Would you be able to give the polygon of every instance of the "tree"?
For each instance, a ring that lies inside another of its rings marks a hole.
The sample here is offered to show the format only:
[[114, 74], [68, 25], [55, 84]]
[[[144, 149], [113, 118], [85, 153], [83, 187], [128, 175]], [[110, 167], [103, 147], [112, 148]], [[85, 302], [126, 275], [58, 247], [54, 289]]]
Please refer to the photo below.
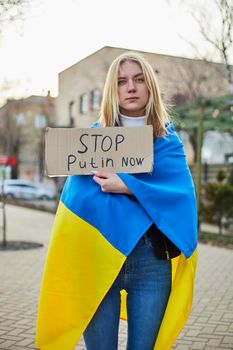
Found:
[[23, 29], [24, 21], [28, 12], [29, 7], [33, 4], [34, 4], [35, 0], [0, 0], [0, 40], [2, 36], [3, 38], [4, 33], [4, 29], [10, 24], [14, 23], [14, 29], [21, 33], [22, 33]]
[[204, 208], [205, 213], [205, 217], [209, 222], [217, 224], [219, 229], [219, 234], [222, 234], [222, 230], [224, 221], [225, 219], [226, 222], [232, 220], [233, 216], [233, 187], [229, 184], [224, 184], [208, 183], [206, 191], [207, 199], [210, 203]]
[[[0, 0], [0, 25], [7, 22], [13, 21], [15, 20], [23, 17], [27, 4], [28, 6], [29, 1], [27, 0]], [[1, 30], [1, 26], [0, 28]]]
[[[204, 61], [202, 60], [184, 59], [176, 65], [176, 69], [178, 73], [175, 77], [171, 76], [170, 80], [173, 90], [175, 89], [177, 91], [173, 98], [172, 102], [176, 105], [192, 102], [200, 98], [212, 98], [216, 96], [221, 95], [224, 91], [224, 85], [221, 81], [222, 75], [216, 70], [216, 66], [220, 66], [221, 65], [211, 62]], [[176, 77], [179, 76], [179, 79]]]
[[[201, 2], [201, 5], [195, 5], [195, 9], [193, 6], [191, 12], [199, 27], [200, 33], [203, 39], [214, 48], [220, 59], [223, 64], [224, 70], [224, 74], [226, 78], [229, 85], [229, 92], [232, 93], [233, 91], [233, 77], [232, 68], [230, 64], [230, 53], [233, 47], [233, 0], [215, 0], [211, 2], [212, 7], [207, 5], [211, 4], [207, 2]], [[211, 12], [214, 13], [214, 20], [211, 14]]]
[[206, 189], [206, 204], [202, 206], [202, 215], [204, 220], [208, 222], [217, 224], [219, 229], [219, 234], [222, 234], [223, 223], [229, 224], [233, 218], [233, 187], [230, 182], [230, 178], [224, 183], [226, 175], [221, 169], [217, 175], [218, 182], [212, 183], [208, 183]]

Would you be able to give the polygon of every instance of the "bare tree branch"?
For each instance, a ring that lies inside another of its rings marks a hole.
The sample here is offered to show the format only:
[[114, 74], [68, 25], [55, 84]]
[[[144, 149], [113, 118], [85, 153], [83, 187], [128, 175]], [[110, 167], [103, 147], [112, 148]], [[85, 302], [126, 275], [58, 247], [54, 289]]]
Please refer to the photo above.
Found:
[[27, 5], [29, 4], [29, 0], [0, 0], [0, 22], [6, 22], [13, 21], [17, 19], [21, 18]]
[[[233, 92], [233, 73], [232, 68], [229, 61], [230, 51], [233, 45], [233, 0], [216, 0], [208, 4], [213, 4], [215, 7], [207, 8], [206, 3], [202, 3], [198, 7], [195, 2], [195, 7], [192, 6], [190, 9], [190, 13], [195, 20], [199, 27], [200, 33], [205, 42], [209, 43], [217, 52], [224, 66], [224, 74], [228, 82], [230, 92]], [[211, 17], [211, 12], [215, 14], [214, 21]], [[194, 47], [197, 45], [193, 44], [192, 46]]]
[[[221, 80], [221, 75], [215, 67], [220, 65], [218, 64], [200, 60], [196, 60], [184, 59], [176, 65], [176, 75], [169, 77], [173, 87], [173, 91], [175, 91], [174, 102], [175, 104], [179, 103], [180, 98], [182, 103], [186, 102], [191, 102], [196, 99], [202, 97], [210, 98], [217, 95], [221, 94], [224, 89], [223, 82], [219, 83], [219, 80]], [[176, 77], [179, 76], [179, 79]]]

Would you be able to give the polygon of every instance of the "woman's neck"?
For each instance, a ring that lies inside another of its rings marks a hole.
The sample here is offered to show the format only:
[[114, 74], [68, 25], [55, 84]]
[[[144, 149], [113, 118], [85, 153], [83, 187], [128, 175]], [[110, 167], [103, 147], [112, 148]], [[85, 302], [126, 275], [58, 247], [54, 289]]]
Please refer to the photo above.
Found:
[[147, 116], [144, 116], [132, 117], [120, 114], [119, 115], [120, 124], [121, 126], [130, 127], [134, 127], [147, 125]]

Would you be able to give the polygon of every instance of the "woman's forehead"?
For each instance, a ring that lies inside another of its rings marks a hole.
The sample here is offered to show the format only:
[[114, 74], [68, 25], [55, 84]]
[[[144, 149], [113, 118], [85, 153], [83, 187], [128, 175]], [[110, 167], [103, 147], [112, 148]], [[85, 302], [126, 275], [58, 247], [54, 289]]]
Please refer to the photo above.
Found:
[[127, 74], [136, 74], [143, 73], [142, 70], [142, 69], [139, 63], [135, 61], [131, 60], [126, 60], [128, 61], [125, 61], [120, 64], [118, 74], [119, 76]]

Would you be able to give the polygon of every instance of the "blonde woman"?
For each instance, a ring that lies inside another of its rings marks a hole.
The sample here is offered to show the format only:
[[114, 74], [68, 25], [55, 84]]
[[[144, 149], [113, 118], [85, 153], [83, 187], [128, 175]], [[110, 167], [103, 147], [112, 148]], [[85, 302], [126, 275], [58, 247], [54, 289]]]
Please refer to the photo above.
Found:
[[[91, 176], [70, 176], [64, 188], [55, 221], [53, 237], [49, 251], [43, 280], [37, 330], [37, 344], [43, 349], [65, 350], [73, 349], [77, 341], [83, 333], [87, 350], [117, 350], [119, 321], [120, 317], [127, 318], [128, 324], [127, 350], [150, 350], [154, 349], [169, 350], [186, 321], [191, 307], [194, 274], [196, 262], [197, 231], [196, 205], [194, 187], [186, 162], [182, 144], [177, 135], [171, 122], [162, 99], [153, 69], [143, 56], [133, 52], [128, 52], [116, 58], [110, 67], [105, 84], [99, 121], [93, 127], [119, 126], [138, 127], [149, 124], [153, 126], [154, 136], [154, 168], [151, 174], [114, 174], [97, 171]], [[126, 299], [125, 304], [125, 315], [121, 309], [121, 295]], [[55, 314], [53, 308], [54, 304], [58, 305]]]

